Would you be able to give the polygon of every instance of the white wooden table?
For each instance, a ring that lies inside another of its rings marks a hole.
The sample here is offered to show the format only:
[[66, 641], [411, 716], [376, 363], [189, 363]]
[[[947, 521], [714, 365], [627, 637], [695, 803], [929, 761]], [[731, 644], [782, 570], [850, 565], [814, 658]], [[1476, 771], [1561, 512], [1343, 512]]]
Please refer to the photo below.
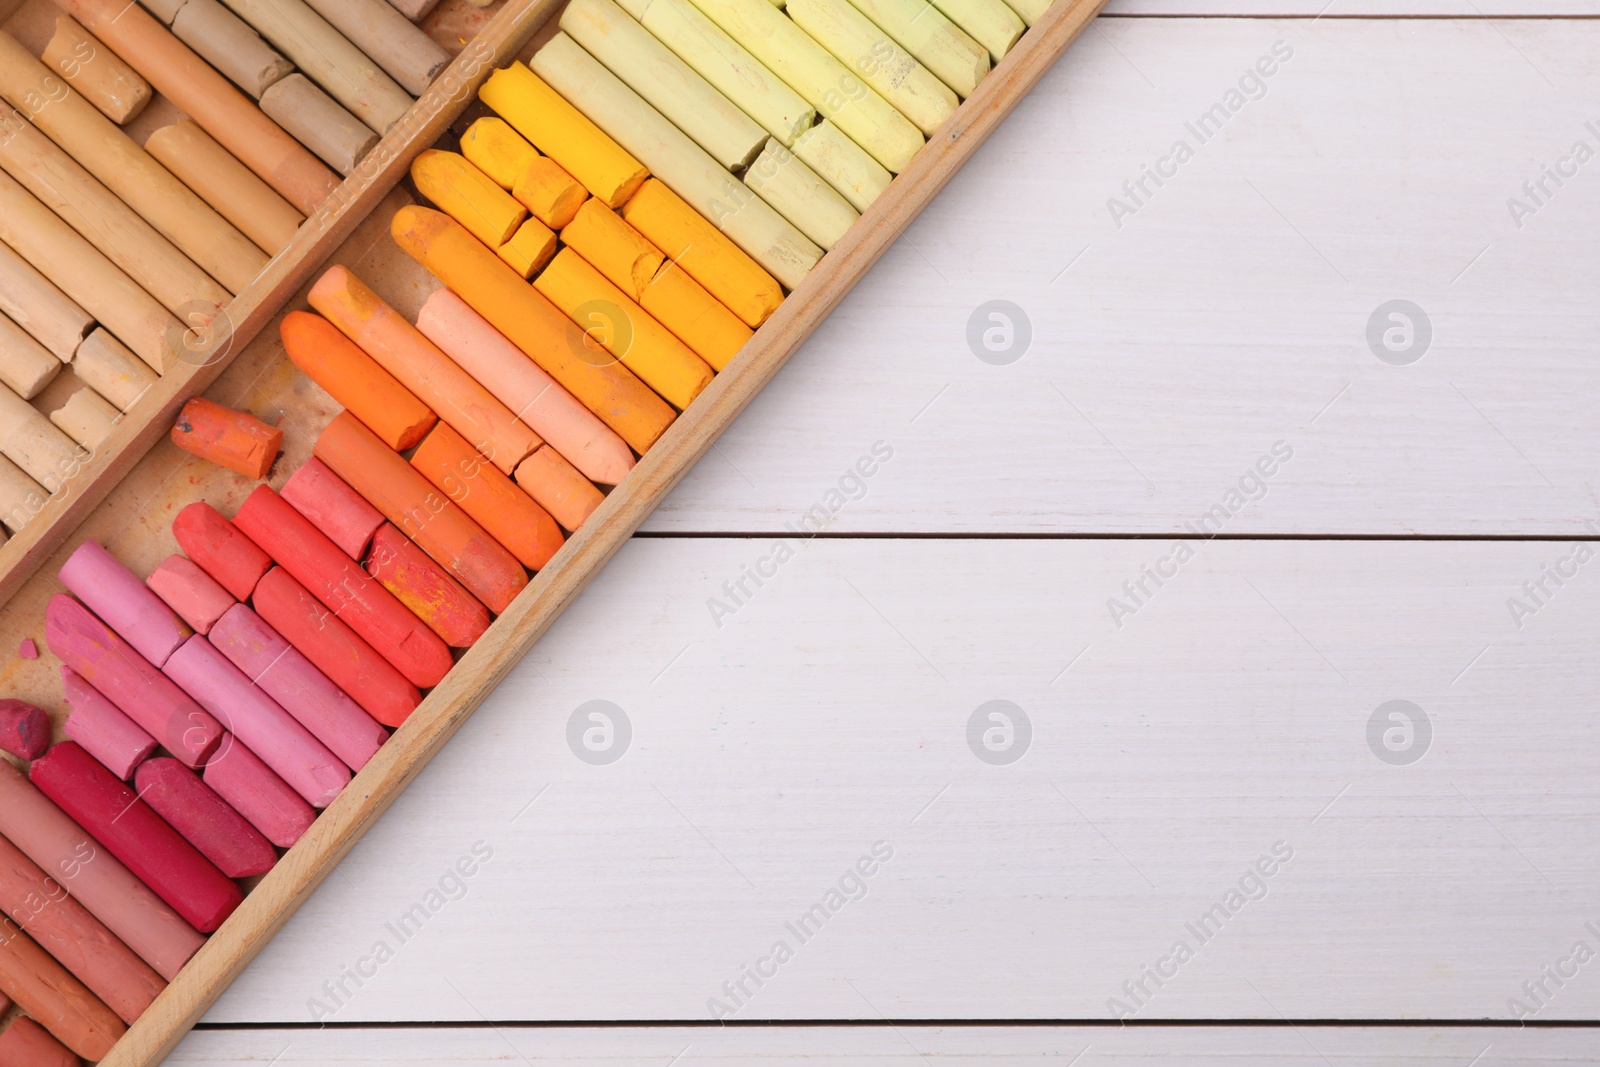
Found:
[[[1595, 0], [1414, 0], [1409, 4], [1313, 0], [1118, 0], [842, 307], [182, 1045], [172, 1062], [315, 1064], [1071, 1063], [1474, 1064], [1593, 1062], [1599, 1055], [1600, 867], [1600, 566], [1580, 539], [1600, 536], [1599, 158], [1577, 162], [1574, 142], [1600, 153], [1600, 23]], [[996, 299], [1015, 306], [1006, 324], [977, 310]]]

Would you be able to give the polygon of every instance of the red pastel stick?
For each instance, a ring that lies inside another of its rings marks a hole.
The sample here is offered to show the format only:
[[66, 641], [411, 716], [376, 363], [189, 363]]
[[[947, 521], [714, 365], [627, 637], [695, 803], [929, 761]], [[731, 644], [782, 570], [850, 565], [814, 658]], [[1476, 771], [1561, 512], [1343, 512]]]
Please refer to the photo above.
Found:
[[67, 738], [78, 743], [118, 778], [127, 781], [133, 776], [135, 768], [152, 754], [156, 747], [156, 741], [135, 724], [113, 703], [69, 667], [62, 666], [61, 673], [66, 698], [73, 710], [64, 727]]
[[49, 719], [42, 709], [22, 701], [11, 699], [0, 700], [0, 749], [26, 760], [35, 759], [47, 749], [50, 743], [51, 731]]
[[362, 559], [375, 531], [384, 520], [377, 510], [319, 460], [312, 456], [284, 485], [280, 495], [329, 538], [336, 546], [353, 560]]
[[446, 644], [268, 486], [260, 486], [250, 496], [235, 517], [235, 525], [371, 645], [413, 684], [423, 688], [438, 684], [454, 663]]
[[300, 839], [315, 819], [314, 809], [241, 742], [228, 735], [203, 772], [203, 781], [272, 843], [288, 849]]
[[0, 1036], [0, 1067], [80, 1067], [81, 1062], [76, 1055], [65, 1047], [34, 1021], [24, 1016], [18, 1016]]
[[270, 843], [193, 772], [174, 759], [162, 757], [145, 762], [139, 769], [135, 783], [139, 794], [151, 808], [230, 878], [245, 878], [264, 873], [274, 866], [277, 856]]
[[47, 606], [46, 637], [51, 650], [68, 666], [116, 704], [132, 720], [188, 766], [198, 767], [216, 746], [224, 730], [216, 720], [112, 630], [71, 597], [56, 594]]
[[58, 744], [30, 766], [29, 779], [200, 932], [208, 933], [217, 929], [243, 899], [240, 889], [155, 813], [133, 790], [116, 778], [73, 741]]
[[450, 647], [471, 647], [490, 625], [491, 618], [487, 609], [452, 576], [393, 525], [385, 523], [373, 538], [372, 551], [366, 563], [367, 571], [437, 633]]
[[213, 507], [206, 502], [197, 502], [183, 508], [173, 520], [173, 532], [184, 553], [239, 601], [248, 600], [258, 580], [272, 567], [271, 559]]
[[193, 561], [181, 555], [174, 554], [163, 561], [146, 580], [147, 586], [197, 633], [206, 635], [219, 617], [237, 602], [233, 596]]

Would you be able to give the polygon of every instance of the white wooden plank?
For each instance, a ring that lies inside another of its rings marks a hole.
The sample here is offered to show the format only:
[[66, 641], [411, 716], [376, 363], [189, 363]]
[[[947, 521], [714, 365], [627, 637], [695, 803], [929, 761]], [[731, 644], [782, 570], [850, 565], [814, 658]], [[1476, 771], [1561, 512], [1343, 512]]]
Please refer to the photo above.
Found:
[[759, 1064], [763, 1067], [812, 1067], [820, 1061], [835, 1067], [918, 1067], [935, 1062], [952, 1067], [985, 1067], [1046, 1061], [1083, 1067], [1142, 1067], [1172, 1063], [1232, 1065], [1247, 1061], [1254, 1067], [1323, 1067], [1336, 1058], [1341, 1067], [1392, 1067], [1419, 1064], [1459, 1067], [1473, 1060], [1484, 1067], [1593, 1062], [1596, 1034], [1589, 1030], [1434, 1029], [1386, 1027], [1211, 1027], [1137, 1028], [880, 1026], [876, 1027], [731, 1028], [703, 1027], [536, 1028], [265, 1031], [201, 1031], [190, 1035], [166, 1062], [175, 1065], [273, 1062], [288, 1067], [346, 1067], [357, 1064], [451, 1064], [460, 1067], [521, 1062], [535, 1065], [583, 1063], [588, 1067], [695, 1067], [706, 1064]]
[[[1576, 534], [1599, 517], [1592, 457], [1600, 450], [1600, 373], [1593, 355], [1600, 248], [1586, 237], [1600, 225], [1600, 162], [1583, 167], [1518, 229], [1506, 204], [1580, 140], [1600, 150], [1588, 103], [1600, 93], [1600, 21], [1109, 19], [1099, 21], [866, 279], [652, 520], [649, 530], [751, 532], [779, 529], [813, 503], [874, 440], [891, 442], [898, 457], [866, 495], [835, 516], [833, 530], [1169, 533], [1210, 508], [1278, 440], [1296, 451], [1266, 497], [1229, 518], [1228, 533]], [[1382, 363], [1366, 345], [1368, 319], [1388, 300], [1415, 301], [1432, 321], [1431, 348], [1410, 367]], [[1026, 308], [1033, 342], [1021, 360], [1005, 367], [979, 361], [967, 343], [969, 317], [992, 298]], [[1293, 53], [1207, 144], [1186, 129], [1276, 45]], [[1107, 203], [1185, 138], [1196, 154], [1117, 228]]]
[[[805, 544], [719, 629], [706, 601], [771, 551], [771, 541], [667, 538], [630, 543], [211, 1012], [209, 1021], [711, 1020], [717, 997], [744, 1019], [1107, 1019], [1147, 964], [1177, 970], [1143, 999], [1137, 1018], [1509, 1019], [1512, 998], [1581, 940], [1599, 945], [1600, 829], [1593, 695], [1600, 687], [1598, 565], [1553, 542], [1209, 541], [1118, 629], [1106, 601], [1173, 552], [1164, 540], [824, 540]], [[1033, 724], [1026, 756], [1006, 767], [982, 762], [968, 743], [972, 713], [990, 700], [1015, 701]], [[1369, 748], [1369, 719], [1396, 698], [1417, 703], [1434, 731], [1419, 763], [1392, 766]], [[580, 760], [568, 740], [576, 712], [593, 700], [614, 701], [632, 727], [624, 756], [604, 766]], [[846, 905], [803, 939], [788, 927], [828, 893], [880, 841], [894, 852]], [[1591, 962], [1539, 1007], [1536, 1019], [1592, 1019], [1600, 1008], [1600, 963]], [[1517, 628], [1506, 603], [1546, 565], [1578, 571]], [[1261, 881], [1204, 944], [1186, 924]], [[741, 976], [781, 941], [794, 953], [761, 988]], [[1294, 857], [1264, 881], [1246, 875], [1280, 841]], [[1159, 962], [1181, 938], [1195, 955], [1179, 967]], [[738, 1004], [723, 984], [746, 982]]]
[[1108, 15], [1178, 17], [1239, 17], [1382, 18], [1437, 17], [1522, 19], [1540, 17], [1570, 18], [1600, 15], [1600, 5], [1593, 0], [1377, 0], [1110, 0], [1104, 12]]

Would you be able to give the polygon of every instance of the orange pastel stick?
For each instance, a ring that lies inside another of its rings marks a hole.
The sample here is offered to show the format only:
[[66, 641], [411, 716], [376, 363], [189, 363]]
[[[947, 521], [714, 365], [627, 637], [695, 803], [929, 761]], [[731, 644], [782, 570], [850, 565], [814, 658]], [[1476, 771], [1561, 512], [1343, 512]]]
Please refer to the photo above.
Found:
[[526, 566], [535, 570], [542, 568], [563, 544], [564, 538], [554, 519], [522, 490], [479, 455], [466, 440], [447, 426], [436, 427], [413, 454], [411, 465], [451, 499]]
[[463, 587], [394, 526], [386, 522], [376, 532], [366, 566], [367, 572], [401, 601], [451, 647], [469, 648], [488, 627], [491, 621], [488, 610]]
[[556, 450], [547, 445], [522, 463], [515, 473], [516, 482], [544, 508], [568, 531], [575, 531], [604, 500], [604, 494], [578, 471]]
[[314, 445], [314, 454], [346, 481], [493, 612], [502, 614], [529, 580], [521, 564], [452, 501], [438, 493], [428, 481], [349, 413], [343, 412], [326, 427]]
[[228, 408], [201, 397], [194, 397], [184, 405], [171, 431], [171, 439], [180, 449], [253, 479], [264, 478], [281, 450], [284, 433], [248, 414]]
[[673, 409], [624, 367], [605, 354], [592, 351], [582, 331], [499, 258], [445, 214], [412, 205], [397, 212], [390, 229], [398, 244], [545, 370], [641, 455], [676, 418]]
[[588, 198], [588, 192], [549, 156], [539, 156], [531, 161], [516, 179], [511, 190], [513, 197], [548, 227], [558, 230], [568, 225]]
[[507, 475], [543, 441], [500, 402], [345, 267], [336, 265], [328, 270], [310, 290], [309, 301], [315, 308], [466, 438]]
[[279, 328], [287, 353], [296, 366], [357, 417], [389, 447], [403, 451], [415, 446], [435, 424], [438, 416], [334, 326], [319, 315], [297, 311], [286, 315]]

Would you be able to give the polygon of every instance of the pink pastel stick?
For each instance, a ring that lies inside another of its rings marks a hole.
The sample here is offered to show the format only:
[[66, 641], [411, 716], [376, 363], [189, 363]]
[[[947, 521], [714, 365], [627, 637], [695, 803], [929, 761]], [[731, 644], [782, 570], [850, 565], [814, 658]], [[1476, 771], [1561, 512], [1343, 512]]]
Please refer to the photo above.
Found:
[[351, 559], [359, 561], [363, 558], [375, 532], [385, 519], [377, 510], [321, 461], [313, 457], [291, 476], [280, 491], [280, 496], [311, 522]]
[[306, 727], [350, 768], [359, 771], [388, 737], [388, 732], [250, 608], [240, 603], [219, 619], [208, 640], [250, 679]]
[[116, 633], [69, 596], [56, 595], [47, 604], [46, 635], [50, 649], [67, 665], [119, 707], [126, 715], [187, 766], [198, 767], [215, 748], [223, 733], [222, 725], [171, 680], [156, 669]]
[[58, 573], [62, 583], [156, 668], [162, 667], [170, 655], [191, 636], [192, 631], [168, 606], [97, 542], [85, 541], [69, 558]]
[[285, 711], [203, 637], [195, 635], [169, 659], [165, 672], [229, 727], [235, 735], [314, 807], [321, 808], [331, 802], [350, 780], [350, 770], [294, 718]]
[[77, 743], [122, 781], [129, 780], [137, 767], [153, 753], [158, 743], [129, 719], [119, 708], [69, 667], [62, 666], [61, 673], [66, 699], [73, 709], [64, 727], [65, 736]]
[[181, 555], [174, 554], [162, 562], [146, 581], [147, 586], [197, 633], [207, 634], [220, 616], [236, 603], [234, 597], [194, 562]]
[[292, 847], [308, 829], [316, 817], [313, 809], [246, 746], [228, 734], [218, 748], [218, 752], [203, 770], [203, 781], [272, 843], [282, 848]]
[[22, 701], [11, 699], [0, 700], [0, 749], [26, 760], [32, 760], [43, 754], [50, 744], [51, 729], [48, 717], [42, 709]]
[[418, 318], [417, 329], [588, 478], [605, 485], [617, 485], [634, 464], [633, 453], [622, 439], [457, 295], [447, 289], [439, 289], [425, 301]]
[[270, 843], [193, 772], [174, 759], [163, 757], [145, 762], [138, 770], [136, 785], [139, 794], [151, 808], [230, 878], [246, 878], [264, 873], [274, 866], [277, 856]]

